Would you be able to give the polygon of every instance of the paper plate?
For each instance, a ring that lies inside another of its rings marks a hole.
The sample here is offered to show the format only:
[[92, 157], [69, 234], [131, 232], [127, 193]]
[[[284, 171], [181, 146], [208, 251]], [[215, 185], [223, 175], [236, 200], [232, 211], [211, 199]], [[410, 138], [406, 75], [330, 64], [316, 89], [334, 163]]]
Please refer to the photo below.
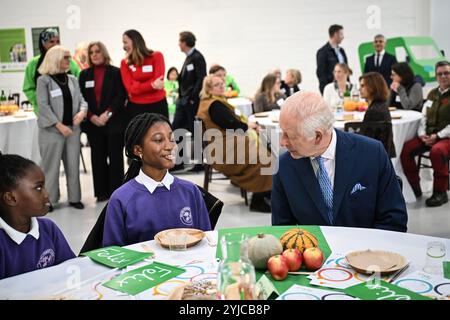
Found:
[[268, 112], [259, 112], [261, 113], [256, 113], [255, 112], [254, 117], [259, 118], [263, 117], [267, 117], [272, 113]]
[[398, 109], [395, 107], [389, 107], [389, 111], [394, 111]]
[[177, 228], [175, 229], [168, 229], [160, 232], [155, 235], [154, 240], [158, 243], [163, 247], [165, 248], [169, 248], [169, 240], [166, 236], [168, 232], [173, 232], [182, 234], [183, 233], [187, 233], [186, 242], [186, 247], [188, 248], [194, 246], [198, 243], [205, 237], [205, 233], [202, 230], [189, 228]]
[[391, 115], [391, 119], [400, 119], [403, 117], [400, 115]]
[[355, 251], [347, 254], [346, 257], [348, 264], [359, 273], [368, 274], [374, 274], [373, 266], [378, 266], [381, 275], [386, 275], [394, 273], [400, 270], [406, 266], [407, 262], [406, 258], [399, 254], [393, 252], [377, 250], [367, 250], [363, 251]]

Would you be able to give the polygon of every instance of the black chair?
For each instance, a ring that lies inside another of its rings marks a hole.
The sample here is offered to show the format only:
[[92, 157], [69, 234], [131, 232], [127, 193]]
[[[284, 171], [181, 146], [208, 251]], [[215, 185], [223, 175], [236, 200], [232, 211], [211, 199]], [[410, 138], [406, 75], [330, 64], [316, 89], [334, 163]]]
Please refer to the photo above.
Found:
[[386, 151], [391, 158], [395, 158], [396, 154], [395, 147], [393, 143], [392, 130], [392, 123], [384, 121], [371, 121], [369, 122], [346, 122], [344, 126], [344, 131], [359, 134], [375, 139], [379, 141], [383, 144]]
[[[80, 254], [86, 252], [94, 250], [102, 247], [104, 226], [106, 215], [107, 207], [107, 203], [102, 210], [94, 226], [88, 236], [81, 250], [80, 249]], [[199, 186], [197, 186], [200, 191], [205, 202], [206, 208], [207, 208], [210, 220], [211, 228], [214, 229], [216, 225], [222, 211], [224, 204], [221, 200], [217, 198], [210, 193]]]
[[[423, 163], [423, 159], [427, 159], [429, 163], [431, 163], [431, 161], [429, 155], [429, 151], [425, 151], [427, 152], [420, 153], [418, 156], [418, 166], [419, 170], [422, 169], [433, 169], [431, 165], [431, 164]], [[449, 171], [448, 186], [448, 190], [450, 190], [450, 159], [448, 159], [449, 163]]]
[[[203, 157], [204, 175], [204, 180], [203, 187], [207, 192], [209, 188], [209, 184], [213, 179], [216, 180], [228, 180], [229, 178], [219, 172], [214, 170], [212, 166], [205, 157]], [[246, 189], [240, 188], [241, 196], [244, 200], [245, 201], [245, 205], [248, 206], [248, 197]], [[205, 127], [203, 122], [199, 117], [195, 117], [195, 121], [199, 123], [201, 123], [202, 129], [202, 137], [205, 131]], [[208, 144], [208, 142], [202, 140], [202, 150], [204, 150]], [[220, 177], [216, 178], [212, 178], [214, 174], [220, 174]]]

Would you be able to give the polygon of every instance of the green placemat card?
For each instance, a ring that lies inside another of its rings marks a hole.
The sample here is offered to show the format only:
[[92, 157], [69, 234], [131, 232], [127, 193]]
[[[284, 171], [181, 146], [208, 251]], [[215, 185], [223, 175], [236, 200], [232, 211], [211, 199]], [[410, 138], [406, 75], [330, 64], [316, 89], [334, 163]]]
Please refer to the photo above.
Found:
[[83, 253], [82, 255], [88, 257], [94, 261], [101, 264], [114, 268], [118, 268], [120, 269], [130, 265], [134, 264], [147, 258], [154, 253], [144, 253], [120, 247], [116, 246], [111, 246]]
[[363, 300], [432, 300], [432, 299], [421, 295], [404, 288], [398, 286], [384, 281], [379, 281], [381, 282], [373, 283], [368, 282], [356, 285], [348, 288], [343, 291], [347, 294], [359, 298]]
[[444, 262], [443, 263], [444, 276], [445, 278], [450, 280], [450, 261], [446, 261]]
[[184, 273], [185, 269], [157, 262], [153, 262], [153, 263], [125, 273], [103, 284], [103, 286], [132, 295], [135, 295], [146, 290], [180, 275]]
[[[222, 256], [220, 242], [222, 236], [227, 233], [244, 233], [252, 237], [257, 235], [260, 233], [271, 234], [279, 239], [285, 231], [295, 228], [300, 228], [310, 232], [318, 239], [319, 247], [322, 251], [324, 255], [324, 263], [331, 254], [331, 250], [321, 230], [320, 226], [262, 226], [260, 227], [236, 228], [219, 229], [218, 234], [218, 242], [217, 246], [216, 257], [220, 259]], [[280, 294], [284, 293], [287, 290], [293, 285], [296, 284], [309, 287], [318, 288], [309, 284], [310, 281], [306, 275], [288, 275], [288, 277], [282, 281], [274, 281], [269, 272], [266, 273], [267, 278], [271, 281]], [[256, 270], [256, 279], [259, 280], [265, 273], [262, 271]], [[340, 289], [335, 291], [341, 291]]]

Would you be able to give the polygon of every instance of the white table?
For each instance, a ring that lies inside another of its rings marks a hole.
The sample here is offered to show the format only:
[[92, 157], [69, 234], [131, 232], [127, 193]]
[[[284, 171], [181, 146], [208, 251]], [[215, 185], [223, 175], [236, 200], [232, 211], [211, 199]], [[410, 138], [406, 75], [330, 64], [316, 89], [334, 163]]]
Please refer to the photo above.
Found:
[[26, 112], [16, 116], [0, 116], [0, 149], [3, 154], [17, 154], [34, 161], [35, 163], [39, 164], [40, 158], [38, 139], [38, 133], [37, 118], [33, 112]]
[[251, 99], [250, 101], [249, 99], [242, 97], [238, 97], [234, 98], [231, 98], [227, 99], [227, 102], [234, 106], [239, 110], [241, 111], [242, 115], [246, 116], [247, 117], [251, 116], [253, 112]]
[[[116, 275], [117, 271], [92, 262], [88, 257], [72, 259], [59, 265], [9, 278], [0, 280], [0, 299], [38, 299], [61, 298], [96, 299], [166, 299], [169, 292], [183, 281], [170, 281], [157, 288], [149, 289], [136, 296], [130, 296], [121, 294], [100, 285], [105, 281]], [[417, 270], [421, 270], [425, 263], [427, 243], [431, 241], [440, 241], [445, 244], [448, 252], [450, 245], [450, 240], [446, 239], [403, 233], [371, 229], [332, 227], [320, 227], [329, 245], [332, 252], [345, 254], [353, 250], [378, 249], [396, 252], [406, 257], [410, 264], [404, 275], [410, 274]], [[214, 269], [216, 247], [211, 246], [205, 237], [200, 243], [184, 252], [173, 252], [163, 248], [153, 241], [128, 246], [128, 248], [140, 251], [154, 251], [156, 261], [176, 265], [183, 265], [193, 261], [205, 261], [210, 263], [204, 266]], [[216, 273], [212, 272], [195, 275], [197, 276], [216, 278]], [[181, 275], [185, 282], [193, 275], [194, 270], [190, 270], [187, 276]], [[218, 235], [217, 230], [208, 233], [215, 242]], [[77, 282], [81, 282], [80, 288], [75, 289]]]
[[[403, 180], [403, 194], [406, 202], [409, 203], [416, 201], [413, 191], [406, 179], [400, 161], [400, 155], [405, 142], [415, 137], [422, 117], [422, 114], [418, 112], [409, 110], [397, 110], [391, 112], [392, 119], [393, 137], [397, 157], [392, 159], [393, 166], [396, 172]], [[256, 121], [261, 125], [267, 128], [279, 130], [279, 124], [278, 122], [280, 110], [275, 110], [270, 112], [262, 113], [263, 117], [252, 115], [249, 119], [249, 121]], [[335, 115], [335, 120], [334, 127], [343, 131], [344, 129], [345, 122], [342, 115]], [[347, 120], [350, 121], [362, 121], [364, 117], [364, 112], [345, 112], [344, 115], [348, 114], [353, 115], [353, 120]]]

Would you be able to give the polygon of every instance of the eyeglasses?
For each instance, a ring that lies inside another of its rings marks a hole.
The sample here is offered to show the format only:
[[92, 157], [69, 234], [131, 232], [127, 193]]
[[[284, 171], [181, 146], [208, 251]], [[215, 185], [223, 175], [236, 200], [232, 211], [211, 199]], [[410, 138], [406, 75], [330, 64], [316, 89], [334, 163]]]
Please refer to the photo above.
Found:
[[435, 74], [439, 77], [444, 77], [444, 76], [446, 77], [450, 75], [450, 72], [446, 71], [446, 72], [437, 73]]
[[64, 56], [63, 59], [70, 60], [71, 58], [71, 56]]
[[220, 83], [213, 84], [213, 87], [223, 87], [226, 85], [222, 82]]

